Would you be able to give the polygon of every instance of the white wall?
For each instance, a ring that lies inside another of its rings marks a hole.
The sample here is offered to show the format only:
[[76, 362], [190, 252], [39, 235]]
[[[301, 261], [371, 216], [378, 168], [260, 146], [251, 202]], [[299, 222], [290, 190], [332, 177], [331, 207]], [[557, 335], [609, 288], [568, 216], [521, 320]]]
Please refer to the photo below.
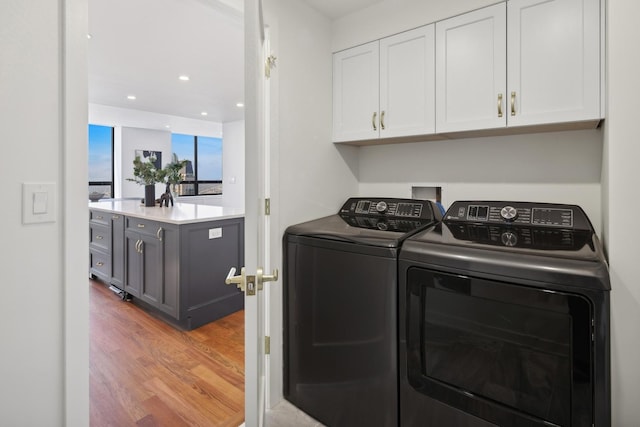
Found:
[[485, 199], [579, 204], [586, 212], [597, 230], [601, 229], [601, 211], [600, 188], [603, 130], [589, 130], [546, 133], [512, 136], [475, 138], [375, 146], [360, 148], [359, 159], [360, 195], [410, 197], [412, 186], [429, 185], [438, 185], [442, 187], [442, 202], [446, 209], [454, 200], [473, 199]]
[[[86, 193], [87, 161], [86, 122], [86, 2], [73, 0], [63, 1], [37, 0], [30, 1], [4, 0], [0, 4], [0, 135], [4, 164], [0, 171], [0, 179], [3, 184], [3, 248], [0, 266], [2, 273], [2, 297], [0, 301], [0, 338], [2, 342], [0, 373], [0, 424], [8, 426], [88, 426], [88, 306], [87, 267], [88, 215]], [[56, 184], [55, 222], [32, 225], [22, 225], [21, 185], [25, 182], [51, 182]], [[63, 32], [63, 19], [70, 23]], [[72, 47], [66, 55], [62, 47]]]
[[640, 259], [638, 244], [640, 240], [640, 231], [635, 222], [635, 214], [640, 211], [639, 187], [640, 183], [640, 145], [638, 141], [638, 116], [640, 112], [640, 81], [637, 76], [640, 65], [640, 56], [630, 49], [629, 40], [640, 40], [640, 27], [637, 20], [640, 15], [640, 2], [632, 0], [608, 1], [608, 36], [607, 45], [608, 67], [607, 123], [605, 129], [606, 152], [605, 179], [606, 184], [603, 197], [606, 201], [606, 213], [605, 238], [609, 256], [612, 285], [612, 319], [611, 326], [612, 348], [612, 410], [614, 426], [632, 427], [640, 425], [640, 408], [637, 397], [640, 393], [640, 285], [638, 264]]
[[[336, 212], [347, 197], [354, 195], [358, 190], [355, 172], [357, 163], [355, 147], [337, 147], [331, 143], [332, 117], [332, 89], [331, 22], [298, 0], [264, 0], [265, 22], [270, 28], [272, 50], [278, 61], [270, 79], [271, 91], [271, 113], [272, 174], [271, 179], [272, 219], [275, 232], [271, 237], [272, 266], [282, 270], [282, 236], [287, 226]], [[270, 293], [271, 375], [269, 386], [269, 406], [277, 403], [282, 396], [282, 281], [267, 285]]]
[[245, 183], [244, 177], [245, 173], [244, 159], [245, 157], [245, 140], [244, 121], [237, 121], [223, 124], [223, 131], [224, 136], [223, 141], [223, 203], [227, 206], [238, 207], [244, 209]]

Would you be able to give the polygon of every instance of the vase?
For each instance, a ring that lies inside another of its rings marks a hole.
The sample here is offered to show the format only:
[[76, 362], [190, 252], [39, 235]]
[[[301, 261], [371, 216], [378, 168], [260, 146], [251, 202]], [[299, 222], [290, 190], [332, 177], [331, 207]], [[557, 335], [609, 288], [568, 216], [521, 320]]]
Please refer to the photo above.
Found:
[[150, 185], [145, 185], [145, 207], [151, 207], [155, 206], [155, 184], [148, 184]]

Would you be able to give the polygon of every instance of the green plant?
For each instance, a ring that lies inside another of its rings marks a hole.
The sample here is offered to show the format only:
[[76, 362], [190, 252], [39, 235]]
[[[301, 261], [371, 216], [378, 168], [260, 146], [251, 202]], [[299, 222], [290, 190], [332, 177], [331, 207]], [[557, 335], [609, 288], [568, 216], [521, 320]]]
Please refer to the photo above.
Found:
[[164, 181], [166, 175], [166, 171], [162, 169], [157, 169], [153, 163], [154, 158], [149, 158], [143, 162], [139, 156], [136, 156], [133, 162], [134, 166], [133, 172], [134, 174], [134, 178], [127, 178], [127, 180], [135, 182], [141, 185], [149, 185]]
[[173, 152], [172, 158], [172, 162], [165, 165], [163, 169], [165, 176], [166, 182], [170, 184], [179, 184], [183, 180], [183, 176], [182, 171], [185, 167], [188, 162], [187, 160], [179, 160], [176, 154]]

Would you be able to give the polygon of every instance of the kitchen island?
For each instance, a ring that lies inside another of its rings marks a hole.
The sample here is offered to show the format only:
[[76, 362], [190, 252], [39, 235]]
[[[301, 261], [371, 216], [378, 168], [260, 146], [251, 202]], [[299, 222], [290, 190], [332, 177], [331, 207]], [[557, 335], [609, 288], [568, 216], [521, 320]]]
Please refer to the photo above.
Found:
[[90, 251], [89, 274], [107, 284], [125, 300], [139, 304], [178, 328], [191, 330], [243, 308], [244, 296], [237, 288], [223, 283], [231, 266], [238, 268], [244, 264], [244, 212], [236, 208], [176, 202], [172, 207], [146, 207], [136, 200], [108, 200], [89, 203]]

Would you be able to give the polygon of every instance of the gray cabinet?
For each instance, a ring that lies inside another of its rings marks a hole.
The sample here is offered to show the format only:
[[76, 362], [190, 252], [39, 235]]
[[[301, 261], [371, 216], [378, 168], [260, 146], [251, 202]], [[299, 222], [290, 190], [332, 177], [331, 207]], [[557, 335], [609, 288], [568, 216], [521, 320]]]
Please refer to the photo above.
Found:
[[99, 211], [90, 211], [90, 219], [89, 223], [90, 237], [90, 264], [89, 268], [90, 275], [94, 276], [105, 282], [116, 286], [121, 289], [123, 288], [124, 264], [123, 253], [121, 249], [123, 236], [123, 216]]
[[244, 295], [236, 287], [224, 284], [227, 273], [231, 267], [241, 267], [244, 263], [244, 218], [237, 218], [181, 224], [168, 223], [109, 212], [90, 210], [90, 252], [91, 260], [90, 273], [104, 282], [116, 286], [125, 292], [132, 302], [154, 311], [163, 319], [177, 327], [190, 330], [244, 308]]
[[171, 270], [171, 264], [176, 257], [175, 250], [177, 234], [177, 226], [159, 222], [136, 218], [126, 217], [124, 235], [125, 269], [124, 292], [140, 299], [151, 306], [175, 317], [177, 316], [177, 285]]

